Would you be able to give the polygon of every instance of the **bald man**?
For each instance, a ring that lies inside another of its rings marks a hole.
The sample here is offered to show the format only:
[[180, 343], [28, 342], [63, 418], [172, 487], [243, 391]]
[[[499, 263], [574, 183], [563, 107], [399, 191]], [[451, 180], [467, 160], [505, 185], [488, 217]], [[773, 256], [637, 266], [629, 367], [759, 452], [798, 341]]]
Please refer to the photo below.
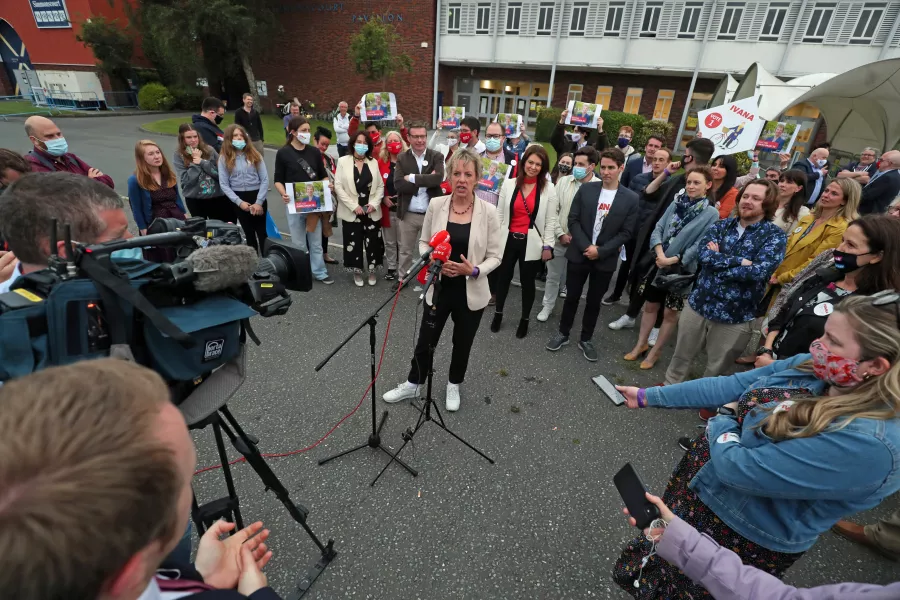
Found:
[[884, 213], [900, 192], [900, 151], [892, 150], [882, 154], [878, 163], [878, 170], [863, 188], [859, 209], [859, 214], [879, 214]]
[[68, 145], [60, 130], [53, 121], [45, 117], [34, 115], [25, 120], [25, 131], [33, 145], [33, 149], [25, 157], [31, 164], [32, 172], [68, 172], [89, 177], [114, 189], [114, 183], [111, 177], [103, 174], [100, 170], [91, 167], [75, 155], [68, 152]]
[[809, 183], [807, 187], [807, 205], [813, 205], [817, 200], [822, 190], [825, 186], [824, 183], [828, 173], [827, 163], [829, 155], [829, 148], [820, 147], [813, 150], [807, 159], [798, 161], [791, 166], [791, 168], [803, 171], [806, 175]]

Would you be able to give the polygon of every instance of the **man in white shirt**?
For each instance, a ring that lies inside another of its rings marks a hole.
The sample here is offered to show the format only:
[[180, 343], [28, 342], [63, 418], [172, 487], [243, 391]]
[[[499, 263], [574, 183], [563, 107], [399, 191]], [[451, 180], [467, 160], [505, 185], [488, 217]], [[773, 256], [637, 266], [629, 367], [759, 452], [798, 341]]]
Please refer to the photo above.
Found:
[[340, 158], [348, 153], [349, 138], [350, 116], [348, 113], [348, 103], [342, 100], [339, 104], [339, 111], [333, 120], [333, 126], [337, 137], [336, 142], [338, 154]]

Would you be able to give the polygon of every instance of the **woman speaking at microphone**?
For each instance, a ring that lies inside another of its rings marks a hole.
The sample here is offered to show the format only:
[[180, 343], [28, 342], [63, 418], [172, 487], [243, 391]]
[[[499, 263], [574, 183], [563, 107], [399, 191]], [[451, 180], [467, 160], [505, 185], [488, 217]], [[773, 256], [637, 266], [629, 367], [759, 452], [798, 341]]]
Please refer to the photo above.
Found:
[[451, 195], [432, 199], [426, 211], [418, 249], [422, 254], [430, 248], [428, 242], [437, 231], [448, 231], [451, 250], [449, 260], [443, 264], [438, 283], [440, 290], [436, 297], [433, 286], [428, 292], [423, 318], [407, 381], [385, 394], [383, 398], [388, 404], [418, 396], [419, 387], [424, 384], [432, 365], [432, 351], [437, 345], [448, 316], [454, 321], [453, 342], [446, 396], [446, 409], [451, 412], [460, 409], [459, 386], [464, 380], [471, 348], [485, 308], [490, 298], [487, 275], [499, 266], [505, 239], [495, 207], [475, 196], [474, 191], [482, 173], [481, 158], [469, 149], [459, 149], [452, 155], [447, 169]]

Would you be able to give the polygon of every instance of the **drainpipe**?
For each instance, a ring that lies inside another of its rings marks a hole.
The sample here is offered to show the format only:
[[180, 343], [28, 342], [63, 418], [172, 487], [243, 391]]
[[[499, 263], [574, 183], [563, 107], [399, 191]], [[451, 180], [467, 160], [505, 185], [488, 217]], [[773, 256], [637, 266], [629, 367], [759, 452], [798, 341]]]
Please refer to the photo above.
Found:
[[547, 97], [547, 107], [551, 106], [557, 64], [561, 39], [561, 32], [563, 17], [563, 6], [561, 1], [557, 1], [554, 6], [554, 11], [558, 14], [557, 25], [556, 40], [551, 70], [550, 79]]
[[[798, 16], [798, 21], [795, 25], [792, 31], [789, 43], [786, 46], [782, 55], [781, 60], [776, 75], [782, 75], [784, 69], [792, 46], [796, 43], [797, 32], [799, 28], [797, 26], [805, 13], [808, 4], [808, 0], [803, 0]], [[897, 23], [895, 19], [894, 28], [895, 32]]]
[[681, 143], [682, 136], [685, 128], [691, 101], [701, 64], [707, 48], [711, 31], [711, 26], [718, 1], [713, 0], [711, 7], [703, 42], [696, 61], [688, 91], [685, 105], [674, 145], [674, 150], [677, 151]]
[[[434, 65], [433, 88], [433, 128], [436, 128], [439, 117], [438, 110], [439, 108], [437, 102], [439, 82], [440, 46], [441, 37], [440, 39], [441, 19], [447, 16], [442, 17], [442, 4], [441, 0], [437, 0], [436, 13], [436, 22], [434, 46]], [[456, 98], [450, 99], [455, 105]]]

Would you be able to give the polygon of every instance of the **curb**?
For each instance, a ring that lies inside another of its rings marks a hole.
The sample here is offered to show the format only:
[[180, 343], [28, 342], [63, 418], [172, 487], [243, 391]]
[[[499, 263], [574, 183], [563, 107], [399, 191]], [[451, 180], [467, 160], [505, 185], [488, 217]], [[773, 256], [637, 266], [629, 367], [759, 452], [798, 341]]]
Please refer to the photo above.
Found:
[[[139, 126], [140, 131], [152, 134], [157, 135], [168, 137], [178, 137], [177, 134], [174, 134], [158, 132], [148, 129], [143, 125]], [[280, 149], [284, 145], [277, 145], [266, 143], [264, 143], [264, 148], [272, 150], [276, 150]]]
[[169, 114], [170, 111], [88, 111], [80, 112], [76, 111], [68, 112], [69, 111], [56, 114], [47, 113], [18, 114], [4, 115], [0, 114], [0, 120], [8, 121], [13, 120], [24, 120], [31, 116], [43, 116], [52, 119], [93, 118], [122, 117], [130, 116], [147, 115]]

